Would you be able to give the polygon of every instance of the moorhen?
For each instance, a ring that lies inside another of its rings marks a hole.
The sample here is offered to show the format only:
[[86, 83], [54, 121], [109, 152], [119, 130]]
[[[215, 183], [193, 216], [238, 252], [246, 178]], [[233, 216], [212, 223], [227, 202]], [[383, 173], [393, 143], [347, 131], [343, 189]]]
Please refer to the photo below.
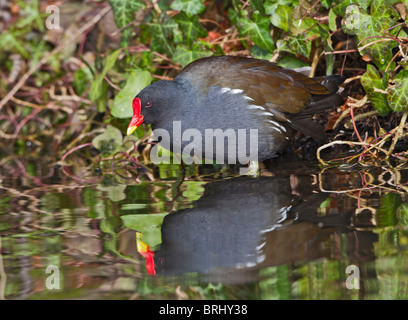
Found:
[[227, 56], [215, 56], [196, 60], [185, 67], [172, 81], [160, 80], [144, 88], [133, 100], [133, 115], [127, 131], [128, 136], [142, 123], [151, 124], [154, 134], [163, 147], [177, 153], [183, 154], [183, 161], [195, 159], [199, 163], [204, 158], [206, 163], [223, 163], [234, 164], [238, 162], [244, 164], [250, 161], [261, 161], [278, 156], [288, 143], [294, 128], [312, 137], [318, 142], [323, 143], [327, 138], [322, 126], [312, 120], [311, 115], [341, 104], [343, 99], [337, 94], [338, 87], [343, 81], [343, 77], [334, 75], [323, 78], [321, 83], [301, 73], [281, 67], [268, 61], [250, 58]]

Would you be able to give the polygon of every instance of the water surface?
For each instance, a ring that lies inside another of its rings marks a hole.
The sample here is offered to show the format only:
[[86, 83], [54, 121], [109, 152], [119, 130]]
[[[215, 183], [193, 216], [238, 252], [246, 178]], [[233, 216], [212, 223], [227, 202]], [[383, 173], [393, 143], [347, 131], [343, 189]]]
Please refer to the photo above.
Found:
[[[408, 171], [382, 168], [339, 168], [325, 169], [306, 161], [274, 161], [266, 165], [258, 178], [240, 177], [214, 167], [187, 168], [184, 175], [181, 166], [171, 165], [157, 169], [135, 181], [125, 181], [117, 175], [71, 168], [70, 174], [63, 168], [39, 160], [15, 159], [4, 163], [1, 169], [0, 204], [0, 299], [11, 299], [263, 299], [408, 299], [408, 207], [406, 196]], [[140, 251], [140, 244], [147, 244], [149, 256]], [[138, 253], [136, 237], [137, 233], [140, 237]]]

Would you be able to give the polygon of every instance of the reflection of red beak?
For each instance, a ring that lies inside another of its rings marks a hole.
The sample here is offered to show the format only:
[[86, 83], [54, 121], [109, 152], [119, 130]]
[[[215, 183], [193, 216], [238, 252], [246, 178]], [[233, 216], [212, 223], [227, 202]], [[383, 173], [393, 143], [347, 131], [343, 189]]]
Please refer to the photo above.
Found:
[[133, 115], [128, 127], [127, 131], [127, 135], [129, 135], [133, 133], [137, 128], [137, 127], [141, 125], [143, 121], [143, 116], [139, 113], [141, 113], [141, 100], [137, 97], [133, 99], [132, 108], [133, 106]]

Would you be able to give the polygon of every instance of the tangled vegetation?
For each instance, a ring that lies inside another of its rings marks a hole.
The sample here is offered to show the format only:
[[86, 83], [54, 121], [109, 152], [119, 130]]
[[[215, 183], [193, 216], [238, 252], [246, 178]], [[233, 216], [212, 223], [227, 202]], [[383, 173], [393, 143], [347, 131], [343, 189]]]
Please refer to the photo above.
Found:
[[[0, 147], [6, 155], [52, 154], [61, 165], [69, 165], [69, 159], [89, 165], [88, 159], [93, 158], [93, 166], [103, 160], [110, 160], [112, 170], [121, 169], [123, 178], [131, 177], [148, 163], [149, 133], [146, 128], [138, 128], [135, 137], [122, 138], [132, 113], [131, 102], [136, 93], [156, 79], [172, 79], [183, 66], [201, 57], [224, 54], [250, 56], [270, 60], [289, 68], [311, 66], [311, 76], [339, 73], [346, 77], [343, 94], [348, 99], [342, 107], [325, 115], [326, 128], [332, 142], [319, 148], [317, 155], [322, 164], [340, 164], [383, 165], [391, 162], [404, 163], [408, 160], [406, 148], [408, 96], [407, 29], [407, 2], [399, 0], [345, 0], [327, 1], [283, 0], [223, 1], [177, 0], [171, 1], [153, 0], [67, 1], [2, 1], [0, 20], [1, 65], [0, 70]], [[337, 159], [323, 160], [322, 151], [334, 145], [341, 145], [352, 149], [352, 153]], [[99, 151], [96, 159], [94, 149]]]

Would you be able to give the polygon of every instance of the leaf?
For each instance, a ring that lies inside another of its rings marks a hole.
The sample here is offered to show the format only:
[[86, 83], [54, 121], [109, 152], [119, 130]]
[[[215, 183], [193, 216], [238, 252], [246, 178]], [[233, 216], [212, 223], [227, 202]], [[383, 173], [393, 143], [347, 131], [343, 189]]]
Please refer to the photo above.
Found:
[[382, 90], [386, 90], [387, 88], [388, 77], [387, 75], [382, 78], [374, 66], [368, 63], [367, 67], [367, 71], [363, 75], [361, 79], [361, 83], [365, 90], [369, 100], [374, 108], [378, 111], [380, 115], [384, 116], [391, 111], [386, 97], [383, 93], [375, 91], [375, 88]]
[[330, 9], [328, 16], [329, 20], [329, 29], [332, 31], [336, 31], [337, 29], [337, 25], [336, 20], [337, 16], [334, 11], [335, 10]]
[[132, 102], [134, 98], [140, 91], [151, 83], [152, 79], [151, 75], [148, 71], [134, 70], [130, 72], [130, 73], [125, 85], [122, 90], [118, 93], [114, 99], [113, 104], [111, 108], [111, 113], [114, 117], [119, 118], [128, 118], [132, 117], [133, 113], [132, 106]]
[[273, 56], [273, 54], [261, 48], [256, 45], [255, 45], [250, 48], [250, 55], [255, 58], [260, 59], [268, 60], [272, 58]]
[[292, 8], [286, 5], [281, 5], [277, 4], [273, 6], [269, 6], [267, 14], [270, 15], [270, 20], [273, 25], [283, 30], [288, 32], [289, 30], [289, 26], [291, 21], [292, 13]]
[[149, 244], [150, 247], [154, 248], [159, 245], [160, 245], [162, 241], [161, 236], [161, 227], [163, 220], [167, 213], [160, 213], [156, 214], [133, 214], [121, 215], [121, 219], [123, 220], [124, 226], [130, 229], [135, 230], [142, 233], [144, 241]]
[[293, 23], [290, 27], [292, 33], [295, 35], [303, 34], [306, 39], [310, 38], [318, 36], [318, 37], [322, 36], [322, 34], [321, 29], [324, 28], [328, 30], [328, 28], [326, 25], [320, 24], [314, 19], [301, 19], [303, 20], [298, 20], [293, 22]]
[[387, 193], [381, 197], [381, 206], [378, 208], [377, 213], [378, 227], [396, 226], [397, 222], [396, 212], [401, 203], [402, 203], [401, 196], [396, 194], [391, 193]]
[[260, 12], [254, 12], [252, 16], [252, 20], [246, 17], [238, 19], [238, 23], [239, 31], [242, 36], [249, 36], [252, 42], [254, 42], [256, 45], [265, 50], [272, 53], [275, 49], [275, 46], [269, 30], [270, 20], [268, 17], [263, 16], [258, 13]]
[[311, 42], [306, 39], [303, 34], [300, 34], [296, 36], [290, 36], [283, 40], [279, 40], [277, 41], [277, 45], [278, 49], [282, 51], [286, 51], [295, 54], [299, 54], [306, 57], [309, 57], [311, 52]]
[[282, 67], [291, 69], [295, 69], [305, 67], [309, 65], [305, 62], [292, 56], [288, 55], [280, 59], [277, 64]]
[[333, 9], [336, 14], [337, 15], [342, 17], [345, 15], [347, 6], [351, 5], [352, 4], [356, 4], [363, 8], [365, 10], [367, 10], [371, 4], [372, 4], [373, 0], [336, 0], [335, 3], [338, 4], [334, 6]]
[[401, 203], [397, 210], [397, 217], [399, 224], [400, 224], [406, 227], [408, 226], [408, 204], [406, 203]]
[[101, 191], [107, 192], [107, 195], [110, 200], [114, 202], [118, 202], [125, 199], [126, 197], [125, 190], [127, 186], [122, 184], [119, 184], [115, 185], [107, 185], [109, 186], [98, 185], [97, 189]]
[[388, 88], [387, 100], [390, 107], [394, 112], [408, 111], [408, 71], [402, 69], [393, 80], [393, 86]]
[[113, 10], [115, 22], [118, 28], [124, 27], [134, 20], [134, 13], [142, 8], [143, 8], [143, 2], [139, 0], [108, 0]]
[[[113, 10], [114, 18], [116, 25], [119, 29], [124, 27], [130, 23], [134, 20], [134, 13], [139, 10], [144, 6], [142, 1], [138, 0], [108, 0]], [[131, 30], [132, 29], [128, 28], [122, 31], [122, 38], [124, 42], [121, 46], [126, 46], [131, 35]]]
[[121, 50], [120, 48], [109, 55], [106, 60], [104, 67], [102, 71], [95, 79], [92, 83], [90, 88], [89, 97], [91, 101], [94, 101], [101, 96], [102, 88], [101, 86], [104, 78], [106, 74], [109, 70], [113, 68]]
[[186, 13], [191, 16], [200, 14], [204, 12], [205, 8], [201, 0], [174, 0], [170, 7], [174, 10], [180, 11], [184, 11]]
[[122, 144], [122, 134], [120, 130], [112, 126], [108, 126], [105, 131], [105, 132], [95, 137], [92, 141], [93, 146], [100, 151], [103, 156], [108, 156], [112, 155], [117, 152]]
[[183, 12], [180, 13], [173, 18], [177, 23], [179, 25], [185, 36], [184, 38], [186, 45], [190, 47], [195, 39], [206, 37], [208, 34], [206, 30], [205, 30], [199, 22], [198, 16], [193, 16], [190, 18]]
[[325, 0], [321, 0], [320, 3], [327, 9], [329, 9], [331, 5], [333, 2], [334, 1]]
[[196, 45], [193, 45], [192, 49], [190, 49], [183, 45], [178, 45], [176, 49], [176, 51], [173, 57], [174, 61], [181, 64], [183, 67], [190, 63], [191, 62], [203, 57], [211, 56], [213, 54], [212, 51], [203, 48], [198, 44], [194, 44]]
[[264, 1], [260, 0], [251, 0], [250, 3], [251, 7], [253, 11], [258, 11], [263, 15], [265, 15], [265, 10], [264, 6], [262, 2]]
[[174, 48], [169, 40], [172, 34], [174, 29], [178, 28], [178, 24], [164, 13], [162, 13], [159, 17], [158, 21], [148, 24], [148, 28], [150, 33], [152, 37], [152, 50], [154, 51], [163, 52], [171, 56], [172, 56], [174, 52]]
[[26, 59], [30, 59], [30, 55], [28, 52], [21, 43], [22, 42], [18, 41], [12, 33], [7, 33], [5, 32], [0, 34], [0, 45], [2, 49], [3, 50], [17, 53], [19, 54]]
[[392, 7], [382, 1], [374, 0], [370, 8], [370, 14], [366, 12], [363, 8], [358, 5], [354, 4], [348, 6], [344, 17], [342, 21], [342, 27], [344, 32], [352, 35], [356, 35], [359, 42], [359, 47], [367, 45], [361, 52], [361, 54], [372, 59], [380, 69], [385, 68], [385, 67], [392, 57], [392, 49], [399, 44], [395, 41], [375, 41], [390, 37], [388, 33], [395, 34], [399, 28], [389, 29], [396, 24], [399, 16], [397, 11]]

